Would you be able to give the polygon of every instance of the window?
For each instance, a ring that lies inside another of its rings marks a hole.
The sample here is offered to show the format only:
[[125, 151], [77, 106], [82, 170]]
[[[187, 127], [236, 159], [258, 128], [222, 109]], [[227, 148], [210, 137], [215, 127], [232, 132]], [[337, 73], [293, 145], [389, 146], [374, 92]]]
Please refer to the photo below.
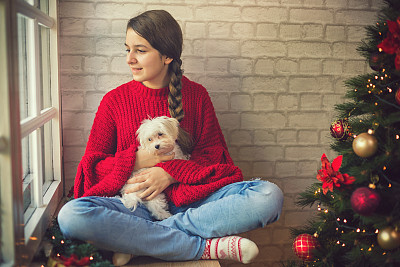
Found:
[[1, 206], [0, 219], [1, 228], [0, 232], [1, 244], [0, 264], [23, 265], [28, 265], [33, 256], [54, 213], [63, 195], [62, 176], [62, 161], [60, 99], [58, 76], [57, 11], [57, 0], [0, 0], [0, 59], [0, 94], [0, 202]]

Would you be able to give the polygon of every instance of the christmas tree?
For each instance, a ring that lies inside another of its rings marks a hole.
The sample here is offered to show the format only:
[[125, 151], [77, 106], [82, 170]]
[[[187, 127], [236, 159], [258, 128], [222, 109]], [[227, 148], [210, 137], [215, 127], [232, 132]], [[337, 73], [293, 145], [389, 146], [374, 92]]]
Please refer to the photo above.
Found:
[[[332, 142], [331, 147], [339, 156], [331, 161], [323, 154], [321, 160], [321, 168], [317, 173], [316, 182], [299, 195], [296, 205], [303, 207], [311, 206], [316, 208], [316, 216], [301, 228], [292, 229], [294, 253], [301, 259], [300, 265], [307, 266], [400, 266], [400, 59], [400, 0], [386, 0], [378, 15], [378, 23], [366, 27], [367, 37], [361, 44], [358, 49], [362, 56], [368, 61], [371, 68], [370, 73], [352, 78], [346, 81], [347, 90], [345, 103], [336, 105], [337, 119], [331, 125]], [[298, 261], [289, 264], [299, 266]]]

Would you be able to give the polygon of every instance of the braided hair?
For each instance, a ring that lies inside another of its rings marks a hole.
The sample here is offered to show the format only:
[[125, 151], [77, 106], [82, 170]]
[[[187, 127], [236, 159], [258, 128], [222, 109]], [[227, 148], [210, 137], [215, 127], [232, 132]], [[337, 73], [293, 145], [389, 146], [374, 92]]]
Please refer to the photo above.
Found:
[[183, 71], [181, 68], [182, 62], [180, 58], [182, 53], [183, 40], [181, 28], [177, 22], [167, 11], [161, 10], [149, 10], [129, 20], [127, 25], [127, 29], [133, 29], [138, 34], [149, 42], [153, 48], [159, 51], [160, 55], [165, 55], [174, 60], [168, 65], [170, 77], [168, 103], [170, 115], [180, 121], [184, 118], [184, 112], [182, 102], [182, 92], [181, 94], [182, 85], [181, 78], [182, 80]]

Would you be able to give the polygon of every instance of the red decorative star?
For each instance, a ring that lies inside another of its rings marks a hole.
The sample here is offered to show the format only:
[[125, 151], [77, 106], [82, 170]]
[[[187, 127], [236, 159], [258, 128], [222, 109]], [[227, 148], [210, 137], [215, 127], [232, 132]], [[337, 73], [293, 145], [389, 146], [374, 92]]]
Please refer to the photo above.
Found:
[[382, 51], [388, 54], [396, 54], [395, 63], [395, 67], [396, 69], [400, 69], [400, 17], [395, 21], [391, 21], [387, 20], [387, 23], [389, 31], [386, 37], [381, 43], [376, 46], [381, 49], [382, 49]]
[[347, 185], [352, 184], [355, 180], [355, 178], [347, 174], [343, 174], [339, 172], [342, 162], [342, 154], [333, 160], [332, 164], [330, 163], [325, 154], [323, 154], [321, 158], [322, 168], [318, 171], [317, 178], [319, 180], [323, 183], [322, 188], [325, 195], [329, 189], [332, 193], [334, 187], [341, 187], [342, 184]]

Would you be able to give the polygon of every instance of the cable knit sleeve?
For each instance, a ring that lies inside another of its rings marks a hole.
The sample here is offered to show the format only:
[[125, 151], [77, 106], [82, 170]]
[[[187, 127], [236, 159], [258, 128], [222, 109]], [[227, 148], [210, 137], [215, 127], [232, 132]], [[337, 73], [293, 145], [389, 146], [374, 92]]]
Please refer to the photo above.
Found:
[[243, 180], [242, 172], [233, 162], [230, 156], [220, 127], [209, 94], [205, 93], [199, 106], [196, 112], [196, 126], [193, 132], [193, 137], [195, 145], [190, 160], [174, 160], [158, 164], [157, 166], [161, 167], [179, 182], [167, 188], [165, 192], [170, 199], [178, 206], [185, 205], [201, 199], [213, 192], [226, 185]]
[[125, 183], [133, 169], [135, 158], [136, 145], [132, 145], [126, 150], [116, 152], [117, 144], [117, 132], [115, 119], [114, 119], [109, 97], [106, 95], [101, 102], [95, 117], [87, 145], [85, 153], [80, 162], [77, 171], [74, 188], [74, 194], [75, 198], [94, 195], [99, 196], [115, 196]]

